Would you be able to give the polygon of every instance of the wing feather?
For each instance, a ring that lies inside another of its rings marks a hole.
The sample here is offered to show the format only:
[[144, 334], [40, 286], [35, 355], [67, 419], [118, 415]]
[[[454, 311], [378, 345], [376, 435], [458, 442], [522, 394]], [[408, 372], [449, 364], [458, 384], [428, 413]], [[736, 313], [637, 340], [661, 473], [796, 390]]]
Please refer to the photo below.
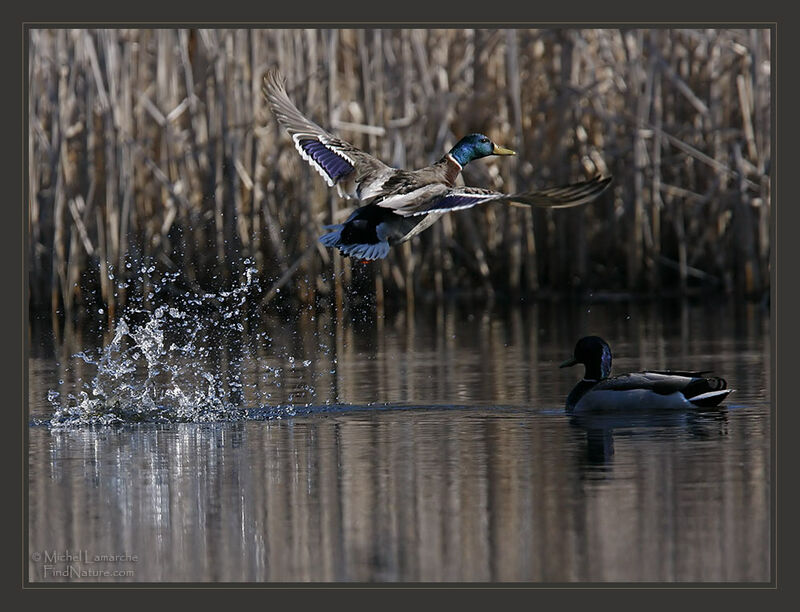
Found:
[[418, 207], [411, 209], [407, 208], [396, 211], [406, 216], [421, 215], [436, 211], [443, 212], [461, 210], [491, 202], [506, 202], [514, 204], [555, 208], [566, 208], [579, 205], [591, 201], [607, 189], [612, 179], [611, 177], [602, 177], [598, 175], [592, 179], [572, 184], [535, 191], [512, 194], [507, 194], [485, 189], [465, 187], [449, 189], [447, 193], [436, 199], [421, 203]]
[[262, 92], [277, 120], [289, 133], [298, 152], [305, 161], [320, 174], [329, 186], [341, 185], [353, 178], [357, 183], [378, 172], [389, 168], [381, 161], [328, 132], [304, 116], [290, 100], [286, 91], [284, 78], [277, 69], [272, 69], [265, 75]]

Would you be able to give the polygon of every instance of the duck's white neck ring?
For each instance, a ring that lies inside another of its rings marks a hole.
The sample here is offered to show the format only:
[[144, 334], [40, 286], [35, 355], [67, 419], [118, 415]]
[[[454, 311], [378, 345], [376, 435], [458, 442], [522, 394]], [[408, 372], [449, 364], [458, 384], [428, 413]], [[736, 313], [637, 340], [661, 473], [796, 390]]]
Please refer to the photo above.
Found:
[[462, 169], [463, 171], [463, 166], [455, 159], [453, 155], [448, 153], [446, 156], [446, 158], [457, 166], [458, 166], [458, 169], [459, 173]]

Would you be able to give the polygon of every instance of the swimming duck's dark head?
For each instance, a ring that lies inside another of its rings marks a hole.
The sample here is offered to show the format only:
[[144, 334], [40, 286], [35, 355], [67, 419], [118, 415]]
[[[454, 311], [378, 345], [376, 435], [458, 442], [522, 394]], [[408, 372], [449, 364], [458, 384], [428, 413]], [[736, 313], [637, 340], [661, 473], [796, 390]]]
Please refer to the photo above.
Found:
[[612, 356], [610, 347], [603, 339], [597, 336], [588, 336], [580, 339], [577, 343], [575, 347], [572, 359], [567, 360], [560, 365], [560, 367], [568, 367], [581, 363], [585, 365], [586, 370], [584, 378], [591, 380], [600, 380], [608, 377], [611, 370]]
[[467, 135], [463, 138], [450, 150], [449, 154], [462, 166], [464, 166], [471, 161], [491, 155], [515, 155], [514, 151], [497, 145], [490, 140], [487, 136], [477, 133]]

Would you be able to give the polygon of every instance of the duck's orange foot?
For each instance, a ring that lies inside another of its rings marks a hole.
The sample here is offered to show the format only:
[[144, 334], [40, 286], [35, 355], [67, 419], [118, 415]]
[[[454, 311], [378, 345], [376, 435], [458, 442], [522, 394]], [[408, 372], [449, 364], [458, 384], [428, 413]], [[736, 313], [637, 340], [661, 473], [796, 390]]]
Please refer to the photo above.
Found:
[[358, 262], [365, 265], [371, 263], [371, 260], [365, 259], [363, 259]]

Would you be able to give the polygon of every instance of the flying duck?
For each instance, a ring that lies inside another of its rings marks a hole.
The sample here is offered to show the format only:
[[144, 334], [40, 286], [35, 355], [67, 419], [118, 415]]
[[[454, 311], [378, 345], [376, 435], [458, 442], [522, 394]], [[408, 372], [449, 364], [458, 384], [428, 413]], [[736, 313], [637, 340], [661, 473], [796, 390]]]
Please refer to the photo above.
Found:
[[319, 238], [325, 246], [339, 249], [342, 255], [368, 261], [385, 258], [392, 246], [405, 242], [429, 227], [445, 213], [491, 202], [504, 202], [512, 204], [556, 208], [567, 208], [591, 201], [603, 192], [611, 182], [611, 177], [596, 176], [589, 180], [542, 190], [511, 194], [473, 187], [456, 186], [456, 180], [464, 166], [474, 160], [493, 155], [515, 155], [514, 151], [498, 145], [482, 134], [469, 134], [457, 142], [453, 148], [436, 163], [418, 170], [395, 169], [326, 131], [303, 115], [287, 96], [284, 78], [276, 68], [266, 74], [262, 91], [277, 120], [289, 133], [299, 154], [331, 187], [335, 187], [341, 197], [357, 199], [361, 205], [342, 223], [325, 227], [329, 232]]

